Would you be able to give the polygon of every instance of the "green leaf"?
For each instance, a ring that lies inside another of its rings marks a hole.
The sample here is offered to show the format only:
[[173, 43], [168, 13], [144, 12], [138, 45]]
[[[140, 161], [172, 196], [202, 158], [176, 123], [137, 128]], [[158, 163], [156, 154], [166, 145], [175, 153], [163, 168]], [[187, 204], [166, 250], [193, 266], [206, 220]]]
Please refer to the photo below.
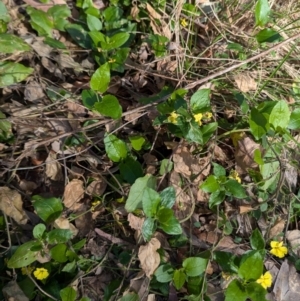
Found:
[[218, 127], [218, 123], [216, 122], [211, 122], [211, 123], [203, 125], [201, 128], [202, 133], [203, 137], [203, 144], [204, 144], [210, 139], [217, 129]]
[[2, 88], [22, 81], [28, 77], [34, 70], [33, 68], [28, 68], [21, 64], [15, 62], [11, 62], [3, 61], [4, 62], [0, 62], [0, 88]]
[[30, 23], [33, 29], [37, 31], [40, 37], [41, 36], [47, 36], [52, 37], [52, 29], [54, 28], [54, 24], [53, 23], [50, 19], [47, 13], [41, 10], [38, 10], [30, 6], [27, 6], [26, 10], [30, 17]]
[[87, 18], [87, 24], [91, 32], [92, 31], [98, 31], [102, 30], [102, 23], [99, 19], [99, 18], [92, 15], [89, 15], [88, 13]]
[[104, 96], [100, 102], [96, 102], [94, 105], [94, 109], [98, 111], [102, 115], [110, 117], [114, 119], [120, 119], [122, 115], [122, 108], [119, 103], [118, 99], [115, 96], [108, 94]]
[[128, 198], [125, 205], [125, 210], [126, 208], [127, 212], [131, 212], [139, 208], [142, 208], [142, 200], [144, 191], [146, 187], [148, 187], [154, 189], [156, 188], [156, 178], [149, 174], [141, 178], [138, 178], [135, 182], [131, 187], [129, 193]]
[[96, 31], [92, 31], [88, 33], [96, 47], [100, 47], [101, 42], [105, 42], [106, 40], [106, 38], [104, 34], [100, 32]]
[[173, 280], [174, 285], [177, 290], [180, 290], [184, 284], [186, 280], [186, 276], [183, 270], [182, 269], [178, 269], [174, 271]]
[[46, 226], [43, 224], [38, 224], [34, 227], [33, 232], [33, 234], [34, 238], [39, 239], [41, 239], [46, 229]]
[[114, 135], [112, 134], [105, 134], [104, 142], [107, 155], [113, 162], [118, 162], [121, 160], [126, 158], [127, 156], [127, 151], [128, 153], [127, 147], [124, 141], [121, 140]]
[[64, 263], [64, 262], [68, 261], [68, 259], [66, 255], [67, 247], [65, 244], [58, 244], [56, 245], [50, 249], [50, 252], [51, 258], [60, 263]]
[[135, 160], [131, 157], [127, 157], [125, 160], [120, 163], [119, 167], [122, 178], [130, 184], [132, 185], [136, 180], [138, 178], [142, 177], [143, 175], [143, 170], [141, 164], [137, 161]]
[[296, 108], [291, 114], [290, 119], [288, 126], [289, 129], [294, 130], [300, 129], [300, 108]]
[[189, 129], [186, 135], [185, 136], [186, 139], [191, 142], [195, 142], [201, 144], [203, 144], [203, 138], [201, 130], [197, 124], [196, 126], [192, 123], [190, 123]]
[[168, 223], [168, 221], [174, 217], [174, 213], [172, 209], [166, 208], [160, 208], [157, 213], [157, 218], [160, 223]]
[[173, 277], [174, 270], [170, 264], [166, 264], [162, 265], [156, 270], [154, 274], [156, 278], [157, 281], [161, 283], [167, 283], [171, 281]]
[[159, 224], [159, 228], [160, 228], [166, 233], [170, 235], [178, 235], [182, 234], [182, 230], [181, 226], [179, 222], [174, 215], [172, 217], [165, 222]]
[[92, 109], [93, 109], [95, 104], [101, 99], [99, 95], [92, 90], [91, 89], [89, 90], [83, 90], [81, 94], [83, 105], [87, 108], [91, 110]]
[[75, 301], [77, 297], [77, 293], [74, 288], [70, 287], [67, 287], [61, 290], [60, 291], [60, 296], [62, 300], [63, 301]]
[[256, 34], [256, 38], [259, 43], [266, 43], [264, 42], [272, 43], [277, 42], [281, 40], [282, 40], [282, 38], [280, 34], [272, 29], [268, 28], [262, 30]]
[[206, 270], [208, 262], [208, 259], [199, 257], [189, 257], [184, 260], [182, 264], [183, 267], [187, 276], [191, 277], [195, 277], [201, 275]]
[[66, 5], [55, 5], [48, 9], [47, 14], [52, 17], [54, 28], [55, 28], [61, 31], [65, 31], [65, 26], [69, 23], [67, 20], [67, 18], [71, 16], [71, 12], [68, 6]]
[[220, 186], [217, 180], [217, 179], [214, 175], [210, 175], [200, 186], [201, 189], [205, 192], [206, 192], [210, 193], [218, 191], [220, 188]]
[[263, 190], [267, 190], [274, 182], [278, 180], [279, 175], [277, 172], [279, 168], [280, 165], [278, 161], [272, 161], [274, 162], [266, 163], [264, 164], [259, 166], [260, 170], [262, 176], [265, 181], [263, 185], [261, 185], [261, 187]]
[[50, 198], [44, 197], [37, 195], [36, 195], [32, 197], [34, 209], [36, 210], [37, 214], [44, 222], [49, 223], [50, 223], [57, 219], [61, 215], [63, 208], [61, 200], [57, 198], [51, 197]]
[[266, 297], [267, 291], [259, 284], [255, 282], [253, 282], [246, 285], [246, 291], [249, 299], [250, 297], [251, 301], [267, 301]]
[[121, 73], [124, 72], [125, 68], [125, 62], [131, 49], [129, 48], [121, 48], [114, 50], [114, 52], [111, 56], [111, 60], [110, 65], [111, 70], [116, 71]]
[[0, 141], [4, 141], [11, 138], [13, 136], [12, 133], [12, 125], [7, 119], [5, 115], [0, 111]]
[[0, 33], [0, 52], [3, 53], [12, 53], [19, 52], [30, 51], [31, 49], [31, 47], [25, 42], [20, 38], [14, 35], [6, 33], [2, 33], [1, 35]]
[[239, 280], [235, 279], [236, 280], [231, 281], [227, 288], [225, 292], [225, 301], [246, 301], [248, 295], [244, 286]]
[[118, 33], [113, 36], [109, 38], [107, 36], [107, 41], [108, 42], [104, 43], [102, 41], [101, 46], [104, 50], [111, 50], [117, 48], [118, 48], [121, 46], [129, 39], [130, 35], [129, 33], [125, 32], [120, 32], [122, 33]]
[[67, 49], [66, 45], [63, 43], [50, 37], [46, 37], [44, 40], [44, 43], [48, 45], [53, 48], [62, 49]]
[[192, 95], [190, 102], [191, 108], [193, 113], [199, 113], [201, 110], [206, 108], [210, 106], [210, 96], [211, 90], [209, 89], [200, 89]]
[[146, 218], [143, 224], [142, 229], [142, 235], [145, 240], [146, 241], [150, 241], [150, 240], [156, 229], [155, 220], [151, 218]]
[[231, 253], [222, 251], [216, 251], [213, 253], [214, 259], [221, 267], [222, 269], [222, 271], [230, 273], [237, 273], [238, 269], [238, 268], [235, 262], [236, 258], [236, 256]]
[[252, 133], [256, 139], [260, 139], [262, 136], [266, 134], [266, 133], [269, 129], [269, 125], [268, 121], [264, 115], [259, 111], [255, 108], [254, 108], [251, 110], [249, 123], [250, 127]]
[[213, 163], [213, 173], [216, 177], [225, 176], [226, 176], [226, 172], [225, 168], [218, 164], [213, 162], [212, 165]]
[[139, 151], [143, 148], [142, 147], [144, 144], [146, 140], [143, 136], [130, 136], [129, 139], [134, 150]]
[[36, 261], [38, 252], [31, 251], [31, 248], [35, 247], [40, 244], [35, 241], [30, 241], [23, 244], [19, 247], [18, 247], [16, 251], [7, 263], [7, 267], [10, 268], [21, 268], [27, 266]]
[[110, 82], [110, 68], [108, 63], [105, 63], [97, 69], [94, 73], [91, 78], [90, 84], [91, 88], [95, 91], [100, 91], [98, 92], [104, 93], [107, 89]]
[[75, 42], [81, 47], [87, 49], [92, 49], [93, 45], [92, 46], [92, 41], [88, 33], [85, 29], [85, 25], [83, 24], [68, 24], [65, 28], [74, 41]]
[[5, 21], [3, 22], [8, 23], [10, 20], [10, 16], [5, 5], [1, 0], [0, 3], [0, 20]]
[[257, 250], [261, 250], [265, 249], [265, 242], [263, 237], [261, 233], [258, 229], [255, 229], [252, 233], [250, 237], [250, 242], [252, 249]]
[[238, 271], [238, 275], [243, 279], [248, 281], [249, 280], [255, 280], [259, 278], [262, 274], [263, 270], [263, 261], [264, 259], [260, 251], [251, 251], [243, 255], [241, 261], [240, 266]]
[[122, 296], [123, 297], [119, 300], [122, 301], [138, 301], [140, 300], [138, 295], [135, 293], [127, 293], [126, 295]]
[[254, 161], [259, 165], [263, 165], [264, 163], [262, 156], [262, 154], [260, 150], [259, 149], [255, 149], [254, 154]]
[[176, 199], [176, 192], [174, 187], [172, 186], [165, 188], [161, 193], [160, 191], [161, 202], [161, 206], [163, 206], [167, 208], [172, 208], [175, 203]]
[[224, 183], [224, 187], [225, 187], [227, 194], [228, 192], [234, 197], [240, 199], [245, 198], [247, 195], [245, 190], [243, 186], [235, 180], [234, 179], [230, 179]]
[[170, 172], [173, 168], [173, 162], [169, 159], [163, 159], [161, 162], [160, 169], [159, 173], [161, 174], [159, 175], [163, 175]]
[[286, 102], [287, 101], [278, 101], [271, 112], [270, 116], [269, 117], [269, 123], [273, 126], [275, 130], [279, 127], [282, 129], [284, 129], [288, 126], [290, 119], [290, 113], [288, 105]]
[[47, 236], [47, 240], [49, 243], [50, 244], [65, 243], [69, 241], [72, 237], [73, 236], [72, 232], [68, 229], [55, 229], [48, 232]]
[[71, 261], [73, 262], [68, 263], [63, 267], [62, 271], [68, 273], [74, 273], [76, 269], [77, 266], [76, 261], [76, 260]]
[[143, 210], [146, 216], [149, 217], [153, 217], [155, 216], [159, 205], [161, 201], [160, 195], [154, 189], [147, 187], [145, 187], [142, 200]]
[[225, 197], [225, 191], [219, 191], [219, 190], [214, 192], [210, 195], [209, 202], [209, 207], [210, 209], [216, 206], [217, 206], [223, 202]]
[[258, 0], [258, 1], [255, 7], [255, 12], [256, 26], [264, 26], [269, 20], [270, 8], [268, 2], [268, 0]]

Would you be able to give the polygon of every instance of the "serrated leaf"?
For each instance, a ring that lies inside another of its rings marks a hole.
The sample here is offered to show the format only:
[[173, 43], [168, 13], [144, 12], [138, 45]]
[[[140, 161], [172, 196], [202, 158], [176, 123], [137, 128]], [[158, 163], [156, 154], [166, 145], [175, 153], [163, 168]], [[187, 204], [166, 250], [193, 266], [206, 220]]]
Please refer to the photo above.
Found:
[[114, 162], [118, 162], [121, 160], [126, 158], [127, 156], [127, 151], [128, 153], [127, 147], [124, 141], [123, 141], [114, 135], [112, 134], [106, 134], [105, 138], [104, 139], [105, 149], [108, 157]]
[[191, 277], [195, 277], [201, 275], [206, 270], [208, 262], [208, 259], [199, 257], [190, 257], [184, 260], [182, 265], [187, 276]]
[[178, 235], [182, 234], [182, 228], [179, 222], [175, 216], [173, 214], [173, 216], [163, 223], [161, 223], [159, 224], [159, 228], [160, 228], [166, 233], [170, 235]]
[[103, 96], [102, 100], [100, 102], [96, 102], [94, 105], [94, 109], [104, 116], [106, 116], [110, 117], [114, 119], [120, 119], [122, 115], [122, 108], [118, 100], [115, 96], [107, 94], [108, 95]]
[[164, 223], [168, 223], [169, 220], [174, 217], [174, 213], [172, 209], [166, 208], [160, 208], [157, 213], [157, 215], [156, 215], [159, 222], [163, 224]]
[[269, 123], [273, 126], [275, 130], [279, 127], [283, 129], [284, 129], [288, 126], [290, 119], [290, 113], [288, 105], [286, 102], [287, 101], [278, 101], [277, 103], [272, 110], [270, 115], [269, 118]]
[[28, 68], [21, 64], [13, 62], [0, 62], [0, 88], [2, 88], [20, 82], [25, 79], [35, 70], [32, 68]]
[[165, 188], [161, 193], [160, 191], [161, 202], [161, 206], [163, 206], [167, 208], [172, 208], [175, 203], [176, 199], [176, 192], [174, 187], [172, 186]]
[[153, 217], [155, 216], [159, 205], [161, 200], [160, 197], [160, 196], [154, 189], [147, 187], [145, 187], [142, 199], [143, 210], [146, 216], [149, 217]]
[[36, 195], [32, 197], [34, 209], [36, 210], [37, 214], [44, 222], [48, 223], [52, 222], [58, 218], [61, 214], [63, 209], [62, 203], [60, 199], [52, 197], [48, 198], [37, 195]]
[[142, 208], [142, 201], [144, 190], [147, 187], [154, 189], [155, 189], [156, 185], [156, 178], [149, 174], [137, 179], [130, 189], [127, 201], [126, 200], [125, 209], [129, 212], [131, 212], [139, 208]]
[[7, 263], [8, 268], [21, 268], [29, 265], [35, 261], [36, 261], [37, 255], [38, 252], [34, 252], [30, 250], [37, 245], [37, 241], [30, 241], [25, 243], [20, 246], [9, 260]]
[[108, 63], [105, 63], [96, 70], [92, 76], [90, 83], [91, 88], [95, 91], [100, 91], [98, 92], [104, 93], [107, 89], [110, 82], [110, 68]]
[[206, 192], [210, 193], [215, 192], [220, 189], [220, 185], [217, 180], [217, 179], [214, 175], [210, 175], [200, 186], [201, 189], [205, 192]]
[[255, 13], [256, 25], [260, 26], [264, 26], [269, 20], [269, 15], [271, 11], [269, 5], [268, 0], [258, 0], [258, 1], [255, 7]]
[[180, 290], [184, 284], [186, 280], [186, 276], [183, 270], [182, 269], [178, 269], [174, 271], [173, 280], [174, 285], [177, 290]]
[[230, 179], [224, 183], [224, 186], [226, 189], [227, 194], [228, 192], [234, 197], [240, 199], [245, 198], [247, 195], [245, 190], [243, 186], [235, 180], [234, 179]]
[[202, 89], [200, 90], [199, 90], [192, 95], [190, 102], [191, 108], [193, 113], [198, 113], [202, 109], [206, 108], [210, 106], [210, 89]]
[[2, 33], [1, 35], [0, 33], [0, 52], [3, 53], [12, 53], [19, 52], [30, 51], [31, 49], [31, 47], [25, 42], [20, 38], [14, 35], [6, 33]]

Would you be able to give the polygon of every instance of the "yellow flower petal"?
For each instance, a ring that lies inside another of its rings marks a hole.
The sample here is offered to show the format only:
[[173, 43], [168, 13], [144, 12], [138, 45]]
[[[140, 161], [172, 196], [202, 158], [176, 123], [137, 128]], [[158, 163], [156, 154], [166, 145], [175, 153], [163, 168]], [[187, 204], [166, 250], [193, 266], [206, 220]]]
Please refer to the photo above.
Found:
[[49, 273], [47, 269], [43, 268], [38, 268], [33, 272], [35, 273], [33, 273], [36, 279], [41, 280], [46, 279], [49, 275]]
[[167, 120], [168, 120], [168, 122], [176, 124], [177, 123], [177, 119], [179, 115], [179, 113], [178, 115], [175, 111], [171, 113]]
[[281, 258], [288, 254], [288, 250], [287, 247], [283, 246], [283, 242], [271, 241], [270, 245], [271, 247], [270, 253], [275, 256]]
[[272, 283], [272, 276], [270, 272], [268, 270], [265, 274], [261, 275], [261, 277], [255, 281], [266, 289], [269, 287], [271, 287]]
[[203, 114], [201, 113], [197, 113], [199, 114], [194, 114], [193, 116], [196, 122], [201, 126], [202, 125], [202, 121], [201, 121], [203, 117]]

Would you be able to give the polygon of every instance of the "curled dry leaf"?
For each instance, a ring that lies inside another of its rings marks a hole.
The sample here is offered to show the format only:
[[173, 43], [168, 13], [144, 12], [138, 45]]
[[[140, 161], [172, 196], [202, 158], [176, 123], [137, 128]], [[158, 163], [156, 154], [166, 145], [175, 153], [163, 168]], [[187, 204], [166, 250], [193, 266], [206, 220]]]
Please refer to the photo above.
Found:
[[241, 73], [237, 75], [236, 75], [234, 79], [240, 91], [245, 93], [251, 91], [255, 91], [257, 88], [257, 84], [255, 81], [249, 74], [245, 73]]
[[0, 210], [8, 216], [12, 218], [19, 224], [26, 224], [28, 219], [28, 218], [23, 209], [23, 204], [21, 196], [18, 192], [7, 187], [0, 187]]
[[131, 228], [135, 230], [141, 231], [143, 223], [144, 223], [145, 218], [140, 218], [131, 213], [129, 213], [127, 219]]
[[271, 239], [274, 238], [283, 232], [285, 225], [285, 220], [283, 219], [279, 219], [272, 228], [271, 228], [268, 236], [270, 240]]
[[46, 164], [46, 170], [45, 172], [48, 178], [54, 181], [59, 181], [63, 180], [62, 168], [59, 162], [57, 161], [56, 160], [56, 154], [52, 152], [50, 152], [45, 162]]
[[293, 231], [288, 231], [286, 237], [287, 240], [291, 246], [294, 253], [299, 255], [300, 257], [300, 230], [291, 230]]
[[28, 181], [24, 179], [20, 181], [19, 185], [22, 190], [28, 192], [28, 193], [32, 193], [37, 187], [37, 184], [36, 183], [32, 181]]
[[83, 198], [84, 194], [83, 183], [82, 181], [77, 179], [73, 179], [70, 183], [69, 182], [65, 188], [63, 200], [64, 205], [68, 208], [71, 208], [78, 202]]
[[139, 261], [140, 259], [141, 266], [147, 277], [150, 278], [159, 265], [160, 263], [160, 256], [158, 252], [157, 251], [161, 246], [161, 245], [158, 239], [154, 238], [152, 238], [146, 245], [142, 246], [140, 246], [138, 255]]
[[235, 152], [235, 156], [237, 167], [237, 172], [240, 174], [246, 174], [248, 169], [254, 169], [258, 167], [258, 165], [254, 160], [254, 151], [258, 149], [262, 152], [262, 148], [260, 144], [255, 143], [250, 137], [245, 136], [241, 139], [237, 141], [237, 144]]
[[87, 187], [86, 192], [88, 194], [92, 196], [99, 196], [103, 195], [104, 191], [105, 191], [107, 186], [107, 182], [106, 182], [101, 178], [94, 181]]

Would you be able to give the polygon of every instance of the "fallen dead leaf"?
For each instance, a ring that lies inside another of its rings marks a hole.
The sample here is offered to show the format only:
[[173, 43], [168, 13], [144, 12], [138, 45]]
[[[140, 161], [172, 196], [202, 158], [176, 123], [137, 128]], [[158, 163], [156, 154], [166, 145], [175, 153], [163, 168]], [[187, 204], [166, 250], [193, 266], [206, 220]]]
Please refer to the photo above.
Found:
[[74, 204], [78, 202], [83, 198], [84, 194], [83, 183], [82, 181], [77, 179], [74, 179], [70, 182], [69, 182], [65, 188], [63, 199], [63, 202], [66, 207], [70, 209], [71, 208], [75, 205]]
[[283, 219], [279, 219], [275, 224], [270, 230], [269, 235], [268, 233], [268, 238], [271, 239], [277, 236], [283, 232], [285, 226], [285, 222], [287, 222]]
[[60, 217], [54, 221], [54, 227], [60, 229], [69, 229], [72, 233], [73, 234], [72, 238], [74, 238], [78, 233], [79, 232], [77, 228], [71, 223], [70, 223], [68, 219], [64, 217]]
[[238, 73], [240, 74], [236, 75], [234, 79], [240, 91], [245, 93], [251, 91], [255, 91], [257, 88], [257, 84], [253, 78], [247, 73]]
[[145, 218], [142, 218], [138, 217], [131, 213], [129, 213], [127, 219], [129, 223], [129, 225], [132, 229], [136, 230], [141, 231], [143, 223], [144, 223]]
[[87, 186], [86, 193], [92, 196], [102, 196], [104, 192], [105, 191], [107, 186], [107, 182], [105, 182], [102, 178], [94, 180], [88, 187]]
[[54, 181], [59, 181], [63, 180], [63, 177], [62, 168], [59, 162], [57, 161], [56, 160], [56, 154], [52, 152], [49, 152], [49, 154], [46, 160], [45, 161], [46, 165], [46, 169], [45, 172], [48, 178]]
[[36, 81], [32, 81], [26, 85], [24, 92], [25, 99], [29, 101], [34, 103], [41, 102], [45, 96], [42, 86], [37, 82]]
[[149, 289], [150, 280], [147, 276], [146, 278], [144, 271], [140, 271], [136, 277], [130, 280], [130, 289], [134, 290], [138, 295], [140, 301], [144, 301], [148, 300], [146, 299], [148, 294], [147, 293]]
[[242, 214], [244, 214], [252, 211], [255, 209], [250, 205], [241, 205], [243, 206], [239, 206], [239, 213]]
[[291, 231], [287, 231], [286, 240], [287, 238], [287, 240], [291, 246], [294, 253], [298, 254], [299, 257], [300, 255], [300, 230], [293, 230]]
[[148, 278], [150, 278], [159, 265], [160, 263], [160, 257], [159, 253], [155, 252], [161, 247], [161, 245], [158, 239], [154, 238], [152, 238], [146, 245], [140, 246], [138, 254], [138, 257], [140, 261], [141, 265], [141, 267], [145, 273]]
[[249, 137], [246, 136], [237, 141], [237, 144], [235, 152], [236, 166], [237, 164], [236, 169], [239, 174], [246, 174], [248, 169], [254, 169], [258, 167], [258, 165], [254, 160], [254, 151], [258, 149], [262, 152], [263, 151], [261, 145], [256, 143]]
[[8, 216], [12, 218], [19, 224], [26, 224], [28, 219], [27, 215], [23, 209], [23, 204], [21, 196], [18, 192], [7, 187], [0, 187], [0, 210]]
[[26, 193], [31, 193], [37, 188], [37, 184], [36, 183], [32, 181], [28, 181], [24, 179], [20, 181], [19, 185], [22, 190], [28, 192]]
[[16, 281], [10, 281], [2, 288], [2, 292], [5, 298], [5, 300], [22, 301], [29, 301], [29, 300], [19, 286]]

